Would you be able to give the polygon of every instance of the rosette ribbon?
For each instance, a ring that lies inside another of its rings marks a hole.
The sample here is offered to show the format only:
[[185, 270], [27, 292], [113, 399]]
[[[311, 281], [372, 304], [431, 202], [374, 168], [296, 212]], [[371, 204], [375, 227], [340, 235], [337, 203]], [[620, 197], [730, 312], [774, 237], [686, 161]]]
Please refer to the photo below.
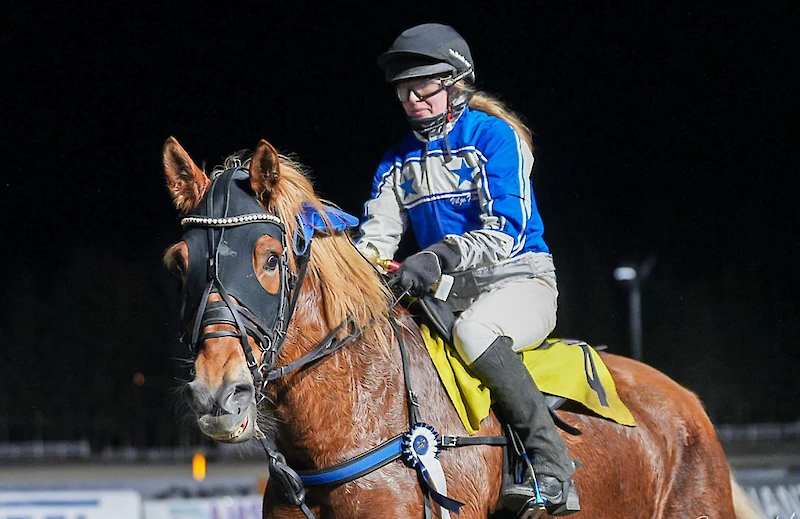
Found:
[[426, 487], [425, 489], [431, 497], [441, 508], [441, 519], [450, 519], [449, 511], [458, 514], [460, 509], [464, 504], [454, 499], [447, 497], [447, 487], [443, 469], [438, 457], [440, 449], [440, 439], [439, 435], [432, 426], [421, 422], [413, 425], [408, 432], [404, 433], [402, 443], [403, 459], [409, 466], [418, 470]]

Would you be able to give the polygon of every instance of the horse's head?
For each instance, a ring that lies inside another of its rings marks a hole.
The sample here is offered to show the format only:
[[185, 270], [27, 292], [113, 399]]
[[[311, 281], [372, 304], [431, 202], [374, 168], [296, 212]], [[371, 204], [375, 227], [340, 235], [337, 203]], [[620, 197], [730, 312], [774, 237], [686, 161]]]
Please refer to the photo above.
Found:
[[201, 431], [219, 441], [238, 442], [250, 439], [256, 430], [256, 395], [283, 342], [290, 315], [289, 303], [292, 286], [285, 224], [268, 202], [280, 175], [280, 159], [275, 149], [265, 141], [260, 142], [247, 167], [236, 161], [226, 169], [215, 171], [210, 179], [198, 168], [186, 152], [173, 137], [164, 144], [163, 157], [167, 184], [182, 218], [181, 222], [185, 230], [182, 241], [168, 249], [165, 262], [183, 279], [183, 298], [181, 315], [182, 339], [194, 355], [194, 379], [186, 386], [185, 395], [195, 413]]
[[[194, 379], [186, 385], [185, 396], [196, 414], [200, 430], [218, 441], [241, 442], [252, 438], [257, 431], [256, 409], [269, 379], [290, 385], [290, 376], [336, 348], [328, 348], [333, 337], [342, 338], [352, 332], [373, 345], [372, 350], [388, 343], [385, 326], [379, 325], [388, 316], [390, 295], [373, 266], [358, 253], [344, 229], [357, 224], [355, 218], [321, 202], [300, 165], [279, 153], [263, 139], [248, 162], [232, 156], [209, 177], [201, 171], [174, 138], [164, 144], [163, 157], [167, 183], [185, 230], [182, 241], [168, 249], [165, 261], [181, 278], [184, 286], [181, 319], [183, 340], [194, 357]], [[293, 405], [281, 399], [270, 411], [280, 413], [276, 407]], [[292, 392], [304, 407], [302, 391]]]

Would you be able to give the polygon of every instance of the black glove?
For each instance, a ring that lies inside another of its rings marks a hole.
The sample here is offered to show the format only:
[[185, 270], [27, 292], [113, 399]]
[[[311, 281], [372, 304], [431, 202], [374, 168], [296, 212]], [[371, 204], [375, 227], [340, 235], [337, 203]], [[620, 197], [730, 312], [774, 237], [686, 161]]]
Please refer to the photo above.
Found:
[[408, 257], [401, 265], [397, 272], [401, 287], [416, 295], [430, 291], [434, 283], [438, 281], [444, 271], [451, 271], [458, 263], [458, 253], [442, 242], [438, 242], [420, 252]]

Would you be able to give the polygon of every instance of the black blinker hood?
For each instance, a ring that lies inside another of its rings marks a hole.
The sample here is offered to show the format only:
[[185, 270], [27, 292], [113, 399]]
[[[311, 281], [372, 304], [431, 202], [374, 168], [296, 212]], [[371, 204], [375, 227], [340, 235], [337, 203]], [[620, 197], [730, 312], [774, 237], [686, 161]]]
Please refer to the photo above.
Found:
[[[215, 227], [212, 219], [212, 224], [189, 228], [182, 237], [188, 247], [189, 264], [184, 299], [183, 321], [186, 325], [198, 308], [209, 283], [213, 283], [212, 292], [218, 291], [220, 285], [243, 306], [259, 317], [269, 329], [274, 329], [285, 295], [286, 288], [282, 282], [278, 293], [273, 294], [264, 289], [257, 279], [252, 260], [257, 240], [266, 234], [278, 240], [285, 249], [283, 225], [277, 222], [260, 220], [250, 221], [242, 225]], [[247, 169], [241, 167], [226, 170], [214, 178], [210, 187], [197, 208], [189, 218], [229, 219], [246, 215], [264, 215], [268, 214], [258, 203], [251, 188]], [[285, 267], [280, 261], [280, 268]]]

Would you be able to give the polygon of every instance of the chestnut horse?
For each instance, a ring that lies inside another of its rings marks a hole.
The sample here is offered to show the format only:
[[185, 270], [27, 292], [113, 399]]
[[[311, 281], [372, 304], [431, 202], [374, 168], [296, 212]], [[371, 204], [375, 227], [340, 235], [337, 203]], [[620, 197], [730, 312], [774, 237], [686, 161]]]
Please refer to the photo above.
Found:
[[[219, 441], [233, 443], [249, 441], [263, 431], [278, 444], [290, 467], [299, 470], [323, 469], [358, 456], [409, 429], [408, 400], [397, 330], [406, 344], [411, 386], [418, 395], [420, 417], [443, 435], [465, 435], [464, 428], [438, 377], [415, 322], [402, 307], [392, 305], [392, 297], [375, 268], [354, 247], [346, 231], [326, 223], [317, 226], [301, 268], [303, 225], [298, 215], [311, 211], [322, 216], [326, 210], [301, 167], [261, 140], [247, 166], [226, 181], [250, 193], [251, 201], [270, 217], [260, 216], [266, 230], [249, 238], [233, 238], [233, 226], [248, 227], [235, 220], [191, 218], [182, 221], [190, 230], [194, 224], [209, 226], [168, 249], [165, 260], [188, 284], [236, 258], [247, 272], [241, 284], [258, 283], [272, 308], [251, 308], [256, 325], [240, 322], [249, 304], [223, 289], [188, 287], [183, 322], [195, 348], [194, 377], [184, 390], [202, 432]], [[696, 396], [660, 372], [634, 360], [606, 353], [601, 355], [615, 379], [618, 392], [636, 419], [637, 427], [626, 427], [603, 419], [558, 410], [560, 418], [584, 431], [580, 436], [564, 435], [571, 454], [582, 463], [574, 475], [583, 510], [575, 516], [593, 519], [730, 518], [747, 516], [732, 496], [740, 495], [713, 427]], [[345, 484], [309, 488], [305, 500], [316, 518], [423, 517], [424, 498], [417, 472], [399, 461], [394, 461]], [[503, 458], [502, 447], [478, 445], [445, 450], [439, 454], [450, 497], [464, 503], [459, 518], [485, 518], [494, 514], [498, 504]], [[212, 182], [173, 137], [164, 144], [163, 157], [168, 188], [181, 215], [193, 215], [213, 197], [216, 205], [234, 203], [213, 190]], [[349, 330], [358, 330], [351, 341], [330, 355], [285, 374], [280, 371], [313, 350], [328, 336], [346, 337]], [[288, 501], [272, 477], [264, 498], [264, 517], [305, 517], [300, 509]], [[500, 436], [503, 429], [493, 413], [483, 421], [480, 436]], [[208, 308], [227, 317], [209, 320], [203, 314]], [[212, 259], [202, 245], [218, 239]], [[219, 237], [221, 228], [230, 233], [227, 241]], [[245, 250], [235, 250], [236, 243], [247, 243]]]

